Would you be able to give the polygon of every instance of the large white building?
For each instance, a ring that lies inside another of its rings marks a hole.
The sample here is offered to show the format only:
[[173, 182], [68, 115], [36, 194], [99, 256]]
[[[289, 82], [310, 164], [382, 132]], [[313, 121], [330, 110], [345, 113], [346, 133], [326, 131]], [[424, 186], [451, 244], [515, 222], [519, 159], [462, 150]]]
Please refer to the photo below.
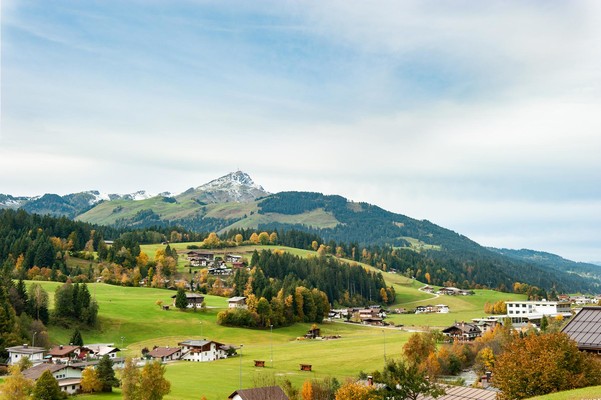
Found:
[[509, 301], [504, 303], [507, 305], [507, 315], [512, 318], [517, 316], [522, 317], [527, 317], [531, 319], [540, 319], [544, 315], [548, 317], [554, 317], [561, 315], [564, 317], [571, 317], [571, 305], [569, 302], [549, 301], [541, 300], [543, 301]]
[[493, 315], [482, 318], [473, 319], [473, 321], [480, 324], [503, 323], [506, 319], [510, 319], [512, 324], [516, 327], [522, 326], [531, 323], [539, 325], [543, 317], [552, 318], [560, 316], [564, 318], [569, 318], [572, 316], [571, 309], [571, 302], [539, 300], [541, 301], [509, 301], [505, 302], [507, 309], [507, 315]]

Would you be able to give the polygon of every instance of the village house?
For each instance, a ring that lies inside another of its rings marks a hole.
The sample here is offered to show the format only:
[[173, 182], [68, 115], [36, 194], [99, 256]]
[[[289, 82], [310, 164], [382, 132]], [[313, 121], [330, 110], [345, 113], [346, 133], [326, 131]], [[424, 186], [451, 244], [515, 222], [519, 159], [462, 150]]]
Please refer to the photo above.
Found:
[[181, 359], [183, 360], [197, 362], [214, 361], [214, 360], [227, 358], [227, 346], [217, 342], [208, 340], [188, 340], [177, 344], [182, 347], [182, 354]]
[[[205, 297], [201, 294], [193, 293], [186, 293], [187, 303], [187, 308], [199, 308], [201, 307]], [[173, 300], [173, 306], [175, 306], [176, 299], [177, 295], [170, 296]]]
[[202, 258], [206, 259], [210, 261], [214, 260], [214, 253], [204, 251], [200, 251], [196, 250], [197, 251], [188, 251], [186, 254], [188, 258], [188, 259], [193, 258]]
[[474, 292], [466, 290], [459, 289], [454, 287], [444, 287], [437, 291], [436, 294], [443, 295], [461, 295], [465, 296], [474, 294]]
[[449, 311], [450, 311], [448, 306], [444, 304], [439, 304], [435, 306], [436, 308], [436, 313], [449, 313]]
[[172, 361], [180, 359], [183, 350], [179, 347], [155, 347], [151, 351], [147, 353], [147, 356], [151, 358], [160, 360], [162, 362]]
[[86, 345], [85, 348], [89, 350], [90, 356], [97, 358], [101, 358], [105, 355], [108, 355], [112, 359], [116, 359], [120, 349], [113, 346], [113, 344], [102, 344], [94, 344]]
[[570, 301], [572, 304], [581, 305], [597, 304], [597, 302], [596, 298], [588, 296], [572, 296], [574, 297], [570, 297]]
[[228, 308], [241, 308], [245, 309], [247, 308], [246, 301], [246, 297], [240, 296], [236, 296], [238, 297], [232, 297], [228, 299]]
[[247, 266], [245, 262], [243, 261], [238, 261], [236, 262], [232, 262], [232, 268], [237, 269], [241, 269], [246, 267]]
[[208, 268], [208, 273], [211, 275], [229, 275], [232, 273], [232, 269], [227, 267], [225, 263], [222, 264], [216, 267], [212, 267]]
[[601, 355], [601, 307], [597, 307], [587, 306], [589, 307], [584, 307], [564, 326], [561, 331], [566, 334], [577, 343], [578, 348], [582, 351], [590, 352]]
[[249, 389], [242, 389], [234, 391], [229, 397], [228, 395], [228, 400], [290, 400], [279, 386], [269, 386], [267, 387], [261, 387]]
[[51, 348], [48, 352], [48, 356], [50, 356], [53, 363], [66, 363], [72, 360], [77, 360], [81, 354], [85, 354], [80, 346], [66, 345], [59, 345]]
[[231, 263], [238, 262], [241, 260], [242, 256], [239, 255], [227, 254], [225, 258], [225, 261]]
[[9, 355], [8, 362], [9, 365], [13, 365], [18, 363], [23, 358], [27, 357], [31, 361], [34, 366], [44, 362], [44, 348], [38, 347], [32, 347], [27, 344], [23, 344], [22, 346], [16, 346], [10, 347], [6, 349]]
[[425, 313], [447, 313], [449, 312], [449, 308], [448, 306], [443, 304], [438, 304], [440, 305], [434, 305], [418, 306], [414, 309], [416, 314]]
[[422, 287], [418, 290], [420, 290], [427, 293], [434, 293], [434, 288], [428, 285]]
[[81, 377], [83, 368], [77, 367], [72, 365], [64, 364], [42, 363], [23, 371], [23, 376], [28, 379], [35, 381], [47, 370], [49, 370], [57, 381], [62, 392], [69, 394], [76, 394], [81, 388]]
[[462, 322], [460, 323], [456, 323], [452, 326], [444, 329], [442, 333], [451, 339], [455, 341], [471, 341], [482, 335], [481, 332], [477, 325], [469, 323]]

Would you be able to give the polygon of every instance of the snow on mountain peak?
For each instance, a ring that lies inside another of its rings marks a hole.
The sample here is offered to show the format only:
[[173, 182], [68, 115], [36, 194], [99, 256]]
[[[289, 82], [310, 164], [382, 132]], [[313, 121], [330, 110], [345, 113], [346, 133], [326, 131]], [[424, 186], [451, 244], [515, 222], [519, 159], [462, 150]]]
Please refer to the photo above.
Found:
[[195, 191], [201, 193], [200, 200], [207, 202], [215, 203], [224, 202], [242, 202], [251, 201], [259, 197], [264, 196], [270, 193], [265, 191], [262, 186], [256, 184], [249, 175], [241, 171], [235, 171], [196, 188]]

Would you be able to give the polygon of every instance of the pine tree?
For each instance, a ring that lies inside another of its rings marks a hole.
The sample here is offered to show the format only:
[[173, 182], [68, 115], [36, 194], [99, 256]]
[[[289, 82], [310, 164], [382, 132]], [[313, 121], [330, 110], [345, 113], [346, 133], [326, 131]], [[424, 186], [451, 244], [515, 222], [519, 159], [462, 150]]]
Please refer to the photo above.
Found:
[[80, 331], [76, 328], [72, 335], [70, 339], [70, 343], [75, 346], [83, 346], [84, 344]]
[[177, 291], [176, 297], [175, 306], [181, 310], [185, 310], [187, 307], [188, 303], [186, 293], [184, 289], [180, 287]]
[[117, 387], [120, 382], [116, 379], [112, 361], [108, 355], [104, 355], [100, 361], [97, 366], [98, 377], [102, 384], [102, 392], [112, 392], [112, 387]]
[[540, 324], [540, 328], [544, 333], [547, 330], [549, 323], [547, 318], [544, 314], [543, 316]]
[[38, 379], [33, 390], [32, 395], [32, 399], [37, 400], [59, 400], [63, 398], [60, 388], [57, 381], [49, 370], [45, 370], [42, 374]]

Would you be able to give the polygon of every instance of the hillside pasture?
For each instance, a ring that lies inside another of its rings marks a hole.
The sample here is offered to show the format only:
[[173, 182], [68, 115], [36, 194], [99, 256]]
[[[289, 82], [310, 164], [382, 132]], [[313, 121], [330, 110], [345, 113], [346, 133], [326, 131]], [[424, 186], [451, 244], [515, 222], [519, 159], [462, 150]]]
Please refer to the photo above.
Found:
[[[216, 324], [216, 313], [227, 306], [225, 298], [207, 296], [206, 301], [208, 308], [207, 313], [175, 310], [163, 311], [155, 303], [158, 298], [169, 304], [174, 291], [161, 289], [123, 287], [95, 283], [89, 285], [90, 291], [99, 303], [101, 327], [97, 330], [83, 330], [82, 335], [85, 343], [113, 343], [120, 348], [123, 339], [122, 355], [138, 357], [143, 347], [164, 346], [176, 346], [181, 340], [206, 338], [233, 345], [243, 344], [241, 365], [239, 357], [205, 363], [193, 363], [183, 361], [167, 364], [167, 378], [172, 382], [172, 393], [165, 399], [198, 399], [203, 393], [209, 399], [223, 399], [237, 388], [241, 368], [244, 387], [252, 386], [254, 381], [269, 379], [290, 379], [298, 388], [305, 379], [335, 376], [341, 381], [346, 377], [355, 376], [361, 370], [369, 371], [381, 368], [384, 362], [384, 350], [389, 357], [400, 355], [402, 347], [410, 335], [398, 329], [368, 327], [344, 323], [321, 323], [322, 334], [330, 336], [341, 335], [341, 339], [327, 340], [296, 340], [304, 335], [309, 328], [310, 324], [296, 324], [292, 326], [273, 330], [255, 330], [225, 327]], [[73, 330], [51, 326], [49, 332], [52, 343], [67, 343]], [[40, 282], [49, 293], [51, 305], [54, 291], [61, 283], [49, 282]], [[313, 372], [300, 372], [299, 363], [313, 364]], [[266, 360], [266, 368], [254, 368], [254, 359]], [[273, 347], [273, 369], [271, 365], [271, 351]], [[117, 393], [105, 398], [119, 398]]]

